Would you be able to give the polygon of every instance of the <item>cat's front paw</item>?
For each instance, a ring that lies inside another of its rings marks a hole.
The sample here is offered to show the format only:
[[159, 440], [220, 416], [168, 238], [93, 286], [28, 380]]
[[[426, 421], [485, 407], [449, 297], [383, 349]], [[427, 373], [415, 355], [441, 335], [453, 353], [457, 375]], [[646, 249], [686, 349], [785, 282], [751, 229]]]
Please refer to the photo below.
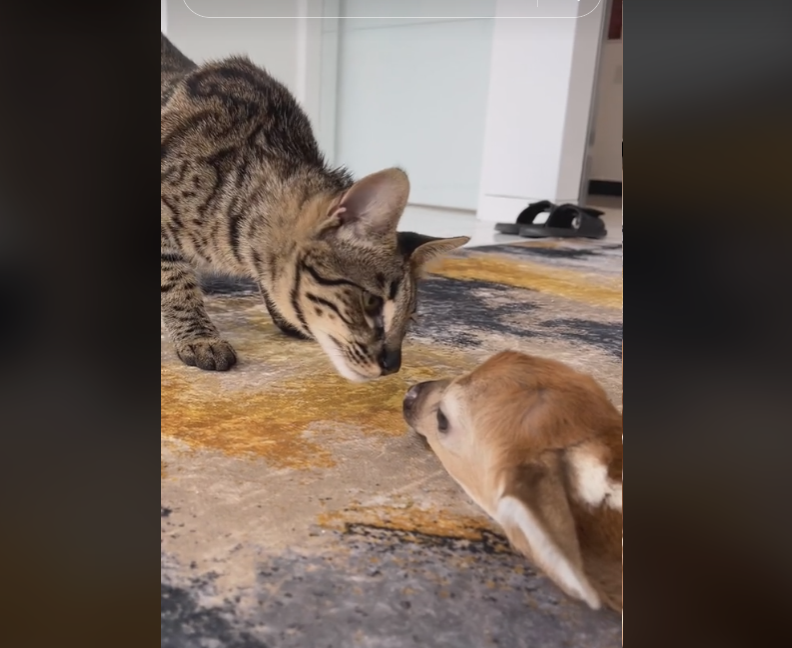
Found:
[[190, 366], [194, 366], [207, 371], [227, 371], [236, 364], [237, 359], [233, 347], [226, 341], [215, 338], [201, 338], [176, 344], [176, 352], [181, 361]]

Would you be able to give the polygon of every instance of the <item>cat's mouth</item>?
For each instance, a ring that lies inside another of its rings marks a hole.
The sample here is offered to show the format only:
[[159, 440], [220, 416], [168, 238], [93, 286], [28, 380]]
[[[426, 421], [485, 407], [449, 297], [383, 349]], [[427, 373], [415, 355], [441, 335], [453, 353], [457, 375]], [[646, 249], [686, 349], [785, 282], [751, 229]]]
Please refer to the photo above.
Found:
[[368, 375], [363, 373], [351, 365], [344, 356], [340, 343], [334, 339], [331, 335], [323, 332], [315, 332], [314, 337], [331, 361], [338, 374], [345, 378], [351, 382], [362, 383], [370, 381], [380, 377], [381, 372], [377, 366], [376, 374]]

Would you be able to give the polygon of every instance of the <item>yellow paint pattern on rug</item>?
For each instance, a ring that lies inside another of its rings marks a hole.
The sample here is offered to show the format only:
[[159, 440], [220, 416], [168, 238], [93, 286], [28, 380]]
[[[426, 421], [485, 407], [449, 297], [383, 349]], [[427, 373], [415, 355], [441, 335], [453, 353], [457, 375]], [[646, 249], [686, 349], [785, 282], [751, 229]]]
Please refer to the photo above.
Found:
[[619, 277], [606, 277], [598, 276], [595, 281], [593, 276], [582, 273], [494, 254], [478, 255], [474, 254], [468, 257], [444, 257], [431, 266], [431, 273], [453, 279], [486, 281], [494, 283], [529, 289], [570, 299], [596, 306], [619, 309], [623, 307], [623, 279]]
[[[404, 348], [405, 368], [398, 374], [363, 384], [354, 384], [337, 375], [315, 347], [300, 341], [283, 340], [280, 353], [271, 355], [268, 362], [278, 364], [284, 378], [256, 390], [225, 386], [218, 388], [218, 376], [179, 365], [161, 365], [161, 433], [163, 437], [182, 441], [193, 449], [216, 450], [230, 456], [262, 457], [274, 467], [298, 469], [328, 468], [335, 465], [334, 457], [321, 441], [324, 434], [335, 439], [358, 438], [362, 435], [399, 436], [408, 432], [401, 413], [404, 394], [413, 383], [446, 375], [449, 368], [458, 371], [472, 369], [472, 361], [461, 354], [413, 344]], [[308, 353], [315, 361], [302, 364], [294, 356]], [[310, 426], [316, 434], [305, 435]]]
[[334, 464], [328, 452], [315, 443], [301, 437], [302, 429], [297, 421], [291, 421], [286, 417], [273, 417], [275, 404], [267, 393], [256, 394], [237, 392], [213, 393], [198, 389], [194, 384], [168, 366], [161, 366], [161, 436], [181, 440], [192, 448], [215, 450], [234, 456], [265, 456], [277, 466], [292, 468], [330, 467]]

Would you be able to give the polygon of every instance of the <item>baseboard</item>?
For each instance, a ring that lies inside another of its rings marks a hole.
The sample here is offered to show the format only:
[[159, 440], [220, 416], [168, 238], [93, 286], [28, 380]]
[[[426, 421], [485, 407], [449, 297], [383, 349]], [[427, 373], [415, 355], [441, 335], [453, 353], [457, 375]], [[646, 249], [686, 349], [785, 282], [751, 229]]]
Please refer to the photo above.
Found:
[[612, 196], [622, 197], [622, 182], [616, 181], [591, 180], [589, 183], [589, 195]]

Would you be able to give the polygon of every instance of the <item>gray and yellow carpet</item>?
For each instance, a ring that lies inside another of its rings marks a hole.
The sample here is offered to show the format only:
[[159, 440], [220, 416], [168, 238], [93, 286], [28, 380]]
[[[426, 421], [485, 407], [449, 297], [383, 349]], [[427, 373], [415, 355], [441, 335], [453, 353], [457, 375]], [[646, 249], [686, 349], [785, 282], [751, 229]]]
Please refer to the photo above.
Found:
[[406, 428], [401, 416], [402, 397], [410, 384], [467, 370], [493, 353], [508, 348], [556, 358], [595, 376], [616, 404], [621, 404], [622, 296], [622, 246], [588, 241], [547, 241], [466, 249], [438, 263], [421, 288], [420, 317], [405, 346], [402, 372], [361, 386], [340, 379], [315, 344], [284, 337], [271, 322], [257, 294], [248, 286], [215, 283], [208, 304], [214, 320], [239, 353], [240, 365], [226, 374], [203, 372], [181, 365], [163, 336], [161, 348], [161, 643], [163, 647], [290, 648], [445, 646], [456, 648], [531, 647], [611, 648], [620, 644], [621, 616], [608, 611], [594, 612], [568, 599], [518, 555], [512, 553], [499, 532], [442, 469], [427, 447]]

